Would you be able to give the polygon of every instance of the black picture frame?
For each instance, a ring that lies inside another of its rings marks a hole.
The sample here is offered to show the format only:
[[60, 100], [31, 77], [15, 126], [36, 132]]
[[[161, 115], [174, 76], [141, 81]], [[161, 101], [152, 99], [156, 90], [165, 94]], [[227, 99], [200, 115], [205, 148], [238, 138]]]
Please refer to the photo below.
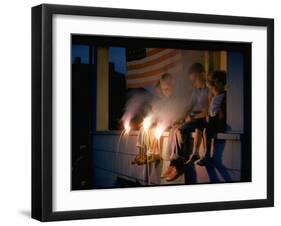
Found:
[[[42, 221], [71, 220], [76, 219], [116, 217], [142, 215], [175, 213], [218, 210], [239, 209], [246, 208], [269, 207], [274, 206], [274, 19], [230, 16], [209, 15], [169, 12], [135, 10], [129, 9], [106, 8], [75, 6], [57, 5], [43, 4], [32, 8], [32, 218]], [[218, 24], [258, 26], [267, 28], [267, 173], [267, 198], [254, 200], [217, 202], [186, 204], [177, 204], [141, 207], [119, 208], [114, 208], [90, 210], [79, 210], [56, 212], [52, 210], [52, 125], [52, 97], [53, 99], [52, 89], [52, 18], [54, 14], [109, 17], [171, 21], [175, 21]]]

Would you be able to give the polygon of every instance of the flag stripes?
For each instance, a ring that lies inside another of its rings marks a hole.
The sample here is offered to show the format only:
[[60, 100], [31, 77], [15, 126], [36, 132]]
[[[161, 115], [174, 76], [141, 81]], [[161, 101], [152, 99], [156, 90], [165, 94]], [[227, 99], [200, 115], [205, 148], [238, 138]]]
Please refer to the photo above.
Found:
[[163, 73], [170, 73], [176, 76], [178, 74], [182, 72], [182, 55], [181, 50], [174, 49], [154, 48], [146, 48], [146, 55], [144, 58], [127, 62], [127, 69], [128, 73], [127, 78], [127, 84], [128, 88], [135, 88], [142, 87], [151, 86], [157, 83]]

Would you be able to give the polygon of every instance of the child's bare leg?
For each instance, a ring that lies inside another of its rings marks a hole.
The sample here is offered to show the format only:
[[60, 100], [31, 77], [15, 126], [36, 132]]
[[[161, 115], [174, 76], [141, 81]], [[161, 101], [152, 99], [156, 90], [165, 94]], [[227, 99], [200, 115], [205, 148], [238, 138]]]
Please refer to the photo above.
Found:
[[152, 138], [151, 142], [150, 151], [148, 157], [148, 161], [151, 162], [160, 160], [160, 153], [158, 147], [158, 140], [156, 138]]
[[203, 135], [204, 142], [204, 146], [205, 152], [204, 157], [197, 162], [198, 165], [202, 166], [210, 164], [210, 155], [212, 140], [208, 134], [207, 129], [205, 129]]
[[186, 162], [187, 164], [190, 163], [197, 161], [199, 158], [200, 160], [199, 151], [200, 146], [202, 139], [202, 134], [201, 130], [197, 129], [195, 129], [195, 135], [194, 140], [192, 153], [189, 158], [187, 162]]
[[202, 131], [198, 129], [195, 130], [195, 135], [193, 149], [192, 155], [199, 155], [199, 149], [201, 144], [202, 138]]
[[137, 143], [136, 145], [139, 153], [136, 155], [134, 159], [131, 163], [134, 164], [139, 164], [137, 165], [145, 164], [146, 162], [146, 154], [147, 150], [146, 145], [146, 134], [143, 128], [141, 128], [138, 135], [137, 139]]

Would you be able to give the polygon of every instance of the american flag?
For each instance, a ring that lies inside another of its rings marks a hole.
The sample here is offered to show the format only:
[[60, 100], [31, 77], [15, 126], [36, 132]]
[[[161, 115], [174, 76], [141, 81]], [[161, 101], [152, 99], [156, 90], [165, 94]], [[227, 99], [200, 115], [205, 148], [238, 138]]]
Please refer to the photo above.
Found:
[[149, 87], [154, 85], [158, 82], [160, 78], [163, 73], [171, 73], [174, 77], [182, 73], [183, 69], [182, 50], [175, 49], [159, 48], [147, 48], [145, 49], [135, 49], [127, 50], [126, 54], [127, 56], [127, 73], [128, 71], [127, 80], [127, 87], [130, 88]]

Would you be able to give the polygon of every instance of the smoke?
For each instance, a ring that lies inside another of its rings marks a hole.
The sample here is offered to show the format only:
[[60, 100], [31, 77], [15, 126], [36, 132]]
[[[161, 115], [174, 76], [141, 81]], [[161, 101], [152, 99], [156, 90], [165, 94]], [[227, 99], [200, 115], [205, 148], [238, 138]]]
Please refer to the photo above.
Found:
[[149, 103], [152, 97], [152, 95], [148, 92], [143, 91], [145, 90], [133, 90], [128, 93], [128, 99], [125, 106], [124, 113], [121, 120], [122, 121], [124, 126], [130, 124], [131, 120], [138, 115], [147, 110], [148, 109], [143, 109], [147, 107], [147, 103]]
[[155, 104], [154, 110], [155, 109], [152, 113], [157, 122], [157, 125], [160, 125], [165, 129], [172, 125], [179, 120], [184, 119], [186, 113], [189, 105], [191, 93], [189, 87], [190, 85], [184, 76], [177, 76], [175, 80], [175, 84], [174, 86], [173, 93], [170, 97], [166, 98], [161, 98], [153, 104]]
[[[192, 88], [191, 85], [186, 76], [180, 76], [182, 75], [174, 77], [174, 83], [172, 95], [169, 97], [160, 97], [155, 94], [153, 95], [148, 92], [143, 92], [137, 91], [130, 93], [130, 97], [126, 103], [125, 112], [122, 118], [123, 123], [130, 121], [138, 114], [146, 111], [142, 107], [146, 107], [148, 102], [151, 106], [148, 112], [145, 113], [144, 117], [149, 117], [150, 126], [154, 123], [163, 131], [165, 130], [179, 120], [184, 118], [189, 105]], [[147, 119], [144, 124], [147, 128]]]

